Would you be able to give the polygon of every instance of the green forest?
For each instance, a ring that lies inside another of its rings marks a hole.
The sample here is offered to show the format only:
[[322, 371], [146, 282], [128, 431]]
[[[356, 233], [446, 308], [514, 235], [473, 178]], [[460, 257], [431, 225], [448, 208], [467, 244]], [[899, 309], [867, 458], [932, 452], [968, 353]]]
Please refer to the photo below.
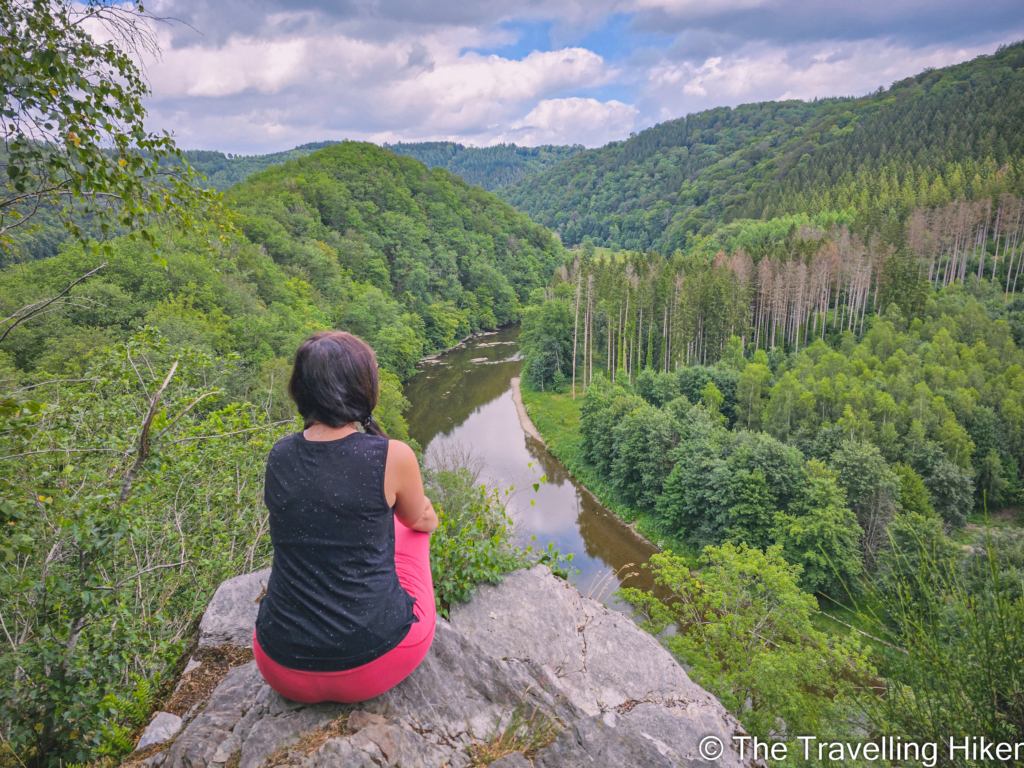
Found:
[[499, 144], [486, 147], [468, 147], [452, 142], [431, 142], [409, 143], [400, 142], [383, 146], [398, 154], [410, 155], [429, 167], [443, 167], [471, 184], [492, 191], [519, 181], [526, 175], [545, 171], [584, 150], [583, 145], [563, 146], [544, 145], [536, 147], [520, 147], [514, 144]]
[[[600, 149], [323, 142], [256, 158], [178, 149], [170, 137], [143, 127], [148, 83], [127, 51], [146, 42], [137, 4], [0, 3], [5, 119], [0, 238], [0, 766], [116, 766], [188, 660], [203, 609], [222, 579], [267, 565], [271, 551], [262, 496], [263, 458], [275, 440], [299, 426], [285, 390], [294, 348], [313, 331], [339, 327], [371, 343], [382, 369], [377, 419], [393, 438], [408, 439], [403, 388], [421, 359], [473, 334], [520, 321], [525, 400], [552, 451], [608, 504], [662, 546], [651, 562], [656, 592], [620, 591], [648, 629], [755, 734], [782, 736], [933, 738], [936, 733], [1013, 740], [1024, 728], [1024, 546], [1019, 534], [1024, 452], [1024, 290], [1022, 96], [1024, 45], [905, 80], [862, 98], [758, 104], [694, 114]], [[518, 551], [499, 495], [474, 486], [472, 471], [424, 469], [429, 495], [444, 502], [431, 556], [440, 612], [511, 569], [543, 561], [565, 577], [556, 551]], [[82, 25], [108, 20], [122, 39], [97, 44]]]
[[[400, 142], [382, 145], [396, 154], [413, 157], [429, 168], [442, 167], [471, 184], [489, 191], [514, 183], [529, 174], [545, 171], [562, 161], [584, 150], [583, 145], [567, 146], [546, 145], [535, 147], [520, 147], [514, 144], [500, 144], [484, 147], [469, 147], [453, 142]], [[261, 155], [235, 155], [203, 150], [186, 150], [182, 154], [192, 168], [205, 177], [205, 185], [220, 191], [224, 191], [266, 168], [308, 155], [340, 142], [334, 141], [306, 143], [288, 151]]]
[[[737, 280], [735, 259], [664, 258], [634, 253], [588, 258], [585, 250], [525, 312], [521, 335], [528, 408], [552, 451], [607, 504], [663, 548], [650, 564], [659, 591], [653, 594], [625, 586], [620, 592], [703, 686], [717, 695], [755, 736], [778, 737], [777, 718], [785, 719], [793, 752], [799, 732], [854, 739], [853, 721], [867, 720], [873, 733], [925, 740], [933, 733], [1014, 735], [1022, 720], [1018, 656], [1024, 620], [1024, 552], [1020, 544], [1021, 481], [1024, 456], [1024, 356], [1020, 344], [1024, 299], [1008, 300], [1003, 275], [934, 286], [927, 278], [927, 254], [878, 271], [919, 276], [906, 313], [894, 296], [883, 309], [867, 286], [847, 290], [840, 270], [830, 286], [838, 302], [791, 318], [761, 308], [757, 283]], [[888, 695], [868, 693], [882, 677]], [[984, 650], [983, 673], [969, 660]]]
[[193, 169], [204, 177], [202, 184], [214, 190], [223, 191], [245, 180], [250, 176], [272, 166], [303, 157], [337, 143], [333, 141], [306, 143], [287, 151], [262, 155], [237, 155], [205, 150], [187, 150], [182, 152], [182, 156]]
[[[1024, 305], [1020, 274], [1022, 205], [1014, 179], [1020, 154], [984, 160], [995, 171], [954, 195], [889, 197], [886, 212], [877, 192], [834, 205], [842, 185], [830, 186], [831, 207], [703, 224], [673, 253], [599, 248], [589, 234], [525, 311], [521, 337], [529, 410], [555, 454], [605, 502], [664, 548], [649, 565], [660, 593], [624, 587], [620, 594], [693, 674], [761, 738], [777, 737], [780, 716], [795, 752], [797, 732], [854, 738], [853, 722], [868, 722], [872, 733], [927, 740], [929, 733], [1000, 734], [1009, 740], [1024, 723], [1017, 658], [1024, 621], [1024, 557], [1019, 543], [1024, 451]], [[990, 136], [995, 143], [1015, 140], [1006, 124]], [[886, 696], [870, 694], [882, 679]], [[800, 194], [819, 194], [809, 181]]]
[[956, 199], [981, 200], [1000, 192], [1024, 193], [1024, 137], [1018, 127], [1024, 122], [1024, 45], [1018, 43], [960, 65], [924, 72], [864, 97], [761, 103], [709, 110], [649, 128], [630, 139], [581, 153], [552, 169], [528, 177], [500, 191], [502, 197], [558, 233], [568, 246], [590, 238], [596, 245], [671, 253], [737, 219], [768, 219], [795, 214], [859, 213], [862, 233], [880, 230], [892, 217], [907, 216], [914, 208], [944, 205]]
[[[412, 157], [430, 168], [442, 167], [470, 184], [491, 191], [519, 180], [526, 174], [545, 170], [583, 150], [582, 146], [557, 146], [523, 147], [501, 144], [483, 148], [469, 147], [451, 142], [387, 143], [383, 146], [396, 154]], [[335, 141], [305, 143], [287, 151], [262, 155], [235, 155], [206, 150], [183, 150], [179, 156], [159, 158], [161, 167], [169, 171], [187, 164], [194, 176], [194, 183], [199, 187], [224, 192], [262, 171], [309, 155], [340, 143]], [[62, 206], [43, 206], [35, 215], [35, 226], [10, 233], [5, 248], [0, 253], [0, 266], [15, 262], [55, 256], [70, 235], [63, 222]], [[90, 232], [94, 237], [101, 232]]]
[[[38, 759], [76, 761], [126, 753], [137, 718], [117, 695], [135, 688], [138, 675], [154, 687], [171, 678], [194, 636], [194, 622], [221, 579], [266, 564], [270, 551], [261, 497], [263, 457], [275, 439], [295, 428], [294, 410], [285, 393], [292, 352], [310, 332], [342, 327], [369, 341], [378, 353], [382, 385], [376, 418], [393, 437], [407, 440], [401, 384], [422, 356], [453, 345], [472, 332], [517, 319], [530, 292], [547, 283], [564, 252], [550, 233], [478, 187], [372, 145], [344, 143], [253, 176], [231, 194], [222, 214], [230, 229], [202, 219], [194, 232], [154, 229], [159, 251], [138, 239], [114, 238], [105, 253], [68, 240], [57, 257], [14, 264], [0, 278], [0, 307], [7, 320], [0, 330], [0, 463], [2, 613], [10, 641], [1, 653], [3, 718], [13, 743]], [[435, 576], [444, 600], [467, 599], [475, 579], [490, 578], [515, 564], [492, 499], [468, 496], [467, 509], [480, 514], [451, 518], [436, 546]], [[458, 563], [478, 544], [474, 560], [448, 573], [443, 557]]]

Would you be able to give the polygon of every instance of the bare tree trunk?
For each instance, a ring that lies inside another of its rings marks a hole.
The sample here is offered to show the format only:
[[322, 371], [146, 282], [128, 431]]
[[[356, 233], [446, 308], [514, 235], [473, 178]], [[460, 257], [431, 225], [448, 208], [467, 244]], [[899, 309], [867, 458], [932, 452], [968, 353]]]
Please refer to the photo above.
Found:
[[572, 368], [572, 399], [576, 400], [576, 388], [575, 384], [576, 380], [577, 354], [578, 332], [579, 308], [581, 295], [582, 275], [582, 271], [577, 267], [577, 286], [576, 301], [574, 323], [574, 338]]

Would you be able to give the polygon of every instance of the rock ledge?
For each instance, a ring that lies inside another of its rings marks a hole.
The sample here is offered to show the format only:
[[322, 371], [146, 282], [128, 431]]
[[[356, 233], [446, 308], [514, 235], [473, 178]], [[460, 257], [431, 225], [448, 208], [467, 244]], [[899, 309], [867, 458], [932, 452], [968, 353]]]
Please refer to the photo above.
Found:
[[[153, 768], [220, 768], [230, 763], [238, 768], [259, 768], [263, 763], [311, 768], [463, 768], [474, 764], [472, 753], [500, 733], [517, 714], [545, 723], [556, 738], [532, 757], [535, 768], [664, 767], [706, 768], [743, 766], [731, 744], [742, 728], [717, 700], [693, 682], [664, 648], [625, 616], [605, 609], [541, 566], [511, 574], [498, 586], [481, 585], [471, 603], [454, 608], [450, 621], [439, 620], [433, 645], [424, 662], [406, 681], [384, 695], [358, 705], [303, 705], [286, 700], [265, 685], [254, 662], [230, 670], [204, 705], [185, 715], [185, 725], [165, 751], [145, 760]], [[265, 570], [223, 582], [202, 619], [200, 645], [250, 645], [256, 610], [270, 571]], [[704, 760], [697, 745], [711, 735], [727, 746], [717, 761]], [[532, 763], [515, 753], [491, 764], [511, 768]]]

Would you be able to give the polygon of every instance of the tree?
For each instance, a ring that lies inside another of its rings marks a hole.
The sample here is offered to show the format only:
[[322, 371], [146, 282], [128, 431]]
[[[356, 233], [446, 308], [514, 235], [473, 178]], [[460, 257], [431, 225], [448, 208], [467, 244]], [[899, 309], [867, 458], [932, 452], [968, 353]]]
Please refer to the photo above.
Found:
[[[28, 226], [46, 212], [59, 218], [72, 236], [84, 242], [97, 235], [104, 238], [121, 230], [154, 241], [147, 227], [158, 218], [171, 217], [177, 224], [192, 226], [195, 210], [218, 196], [193, 187], [195, 177], [169, 135], [146, 132], [143, 102], [150, 91], [132, 56], [156, 51], [155, 43], [142, 2], [115, 4], [94, 0], [78, 3], [67, 0], [6, 0], [0, 4], [0, 32], [5, 40], [0, 50], [0, 97], [5, 147], [2, 160], [7, 178], [0, 200], [0, 239]], [[112, 40], [100, 43], [89, 31], [100, 27]]]
[[980, 460], [978, 470], [981, 487], [985, 491], [987, 502], [995, 507], [1000, 506], [1004, 501], [1010, 483], [1006, 476], [1001, 455], [997, 450], [992, 449]]
[[525, 358], [524, 373], [531, 385], [542, 390], [555, 382], [557, 373], [563, 377], [571, 373], [572, 355], [572, 313], [567, 303], [555, 299], [527, 309], [524, 315], [520, 340], [520, 344]]
[[726, 540], [735, 544], [744, 544], [761, 549], [767, 545], [773, 519], [777, 513], [774, 499], [761, 467], [755, 467], [751, 470], [743, 468], [728, 474], [728, 484], [729, 506], [724, 523]]
[[948, 529], [956, 529], [963, 528], [973, 507], [974, 499], [974, 484], [971, 472], [942, 457], [933, 464], [930, 474], [924, 478], [924, 482], [929, 491], [932, 504], [941, 517]]
[[778, 439], [783, 440], [787, 439], [793, 430], [800, 413], [799, 408], [802, 392], [802, 388], [798, 379], [792, 372], [785, 372], [777, 381], [771, 389], [769, 400], [764, 412], [765, 429]]
[[0, 601], [10, 641], [0, 656], [0, 714], [9, 744], [41, 767], [87, 761], [99, 750], [120, 756], [125, 733], [105, 702], [106, 694], [122, 690], [130, 672], [155, 672], [180, 652], [180, 640], [223, 573], [250, 570], [270, 555], [258, 493], [265, 452], [294, 422], [271, 424], [254, 406], [217, 402], [234, 365], [193, 351], [170, 357], [163, 341], [149, 330], [126, 343], [104, 350], [93, 363], [85, 380], [59, 383], [59, 400], [33, 404], [12, 391], [0, 399], [4, 438], [0, 442], [0, 509], [24, 512], [10, 527], [24, 551], [0, 568]]
[[927, 518], [934, 518], [936, 513], [931, 502], [929, 492], [922, 479], [913, 468], [901, 462], [897, 462], [892, 465], [892, 469], [899, 480], [900, 486], [900, 507], [905, 511], [915, 513]]
[[737, 424], [749, 430], [757, 430], [761, 428], [762, 415], [767, 404], [768, 384], [771, 378], [771, 371], [766, 365], [755, 363], [750, 363], [740, 372], [737, 388], [736, 402]]
[[717, 420], [724, 421], [724, 417], [720, 414], [720, 409], [724, 401], [724, 396], [713, 381], [708, 381], [701, 393], [701, 401], [705, 408], [711, 416]]
[[612, 482], [627, 503], [648, 511], [654, 511], [657, 497], [671, 468], [668, 458], [678, 438], [676, 428], [667, 412], [643, 402], [618, 422], [611, 435], [614, 454], [611, 469]]
[[[1007, 572], [1012, 564], [1004, 548], [989, 538], [988, 552], [981, 553], [967, 572], [959, 563], [964, 550], [944, 536], [939, 522], [908, 513], [905, 522], [893, 523], [893, 552], [885, 557], [887, 578], [876, 593], [882, 611], [899, 629], [899, 643], [907, 652], [891, 654], [887, 695], [864, 700], [871, 730], [882, 736], [899, 736], [906, 742], [951, 739], [959, 745], [976, 734], [984, 734], [990, 742], [1016, 741], [1024, 728], [1024, 705], [1021, 657], [1024, 652], [1024, 604], [1019, 593], [1019, 570]], [[963, 755], [950, 755], [949, 765], [965, 768], [979, 764]]]
[[787, 562], [802, 565], [801, 586], [809, 592], [823, 591], [836, 596], [843, 596], [861, 574], [863, 569], [860, 541], [863, 534], [854, 514], [847, 505], [845, 492], [837, 483], [837, 473], [813, 458], [803, 467], [806, 483], [802, 496], [788, 512], [778, 513], [772, 538], [782, 547]]
[[[663, 643], [691, 672], [693, 679], [713, 693], [755, 735], [762, 738], [778, 734], [779, 722], [785, 723], [785, 734], [791, 738], [800, 734], [842, 731], [844, 717], [849, 714], [848, 690], [842, 680], [862, 680], [871, 672], [855, 640], [830, 637], [815, 628], [810, 618], [818, 611], [815, 599], [798, 587], [801, 566], [786, 563], [779, 546], [764, 551], [728, 543], [720, 547], [707, 547], [700, 559], [700, 572], [690, 570], [682, 559], [668, 552], [652, 555], [651, 564], [656, 584], [665, 591], [660, 597], [636, 589], [624, 588], [619, 593], [641, 613], [644, 628], [660, 637]], [[670, 625], [677, 631], [662, 634]]]
[[900, 488], [899, 479], [888, 466], [877, 447], [869, 443], [845, 440], [831, 458], [830, 465], [836, 470], [839, 485], [846, 490], [849, 505], [856, 515], [857, 521], [864, 533], [862, 544], [865, 561], [869, 567], [873, 567], [878, 553], [887, 543], [887, 527], [897, 511]]

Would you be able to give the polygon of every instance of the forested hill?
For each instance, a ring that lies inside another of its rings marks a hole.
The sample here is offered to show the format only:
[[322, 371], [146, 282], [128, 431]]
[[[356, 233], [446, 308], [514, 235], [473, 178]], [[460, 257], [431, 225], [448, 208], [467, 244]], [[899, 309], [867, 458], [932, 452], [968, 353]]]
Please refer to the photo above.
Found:
[[272, 166], [303, 157], [337, 143], [333, 141], [323, 141], [304, 144], [286, 151], [261, 155], [231, 155], [219, 151], [197, 150], [188, 150], [183, 153], [190, 165], [206, 177], [209, 187], [219, 191], [223, 191], [245, 180], [253, 174]]
[[671, 252], [686, 245], [689, 233], [709, 234], [718, 225], [742, 218], [767, 219], [788, 214], [855, 210], [863, 226], [874, 227], [891, 217], [904, 218], [917, 206], [938, 206], [960, 197], [979, 198], [991, 195], [990, 185], [1020, 193], [1024, 180], [1024, 43], [1018, 43], [969, 62], [939, 70], [928, 70], [864, 97], [763, 103], [713, 109], [653, 127], [628, 140], [578, 154], [550, 170], [527, 177], [498, 194], [539, 222], [556, 230], [568, 246], [590, 237], [597, 244]]
[[[449, 142], [384, 144], [386, 150], [415, 158], [429, 168], [442, 167], [469, 183], [489, 191], [517, 181], [527, 174], [544, 170], [584, 150], [583, 145], [563, 146], [518, 147], [514, 144], [475, 148]], [[287, 151], [262, 155], [230, 155], [219, 151], [187, 150], [182, 153], [190, 165], [205, 177], [204, 186], [223, 192], [245, 181], [254, 174], [302, 158], [339, 143], [334, 140], [304, 144]], [[45, 208], [36, 218], [37, 227], [12, 235], [6, 249], [0, 249], [0, 265], [48, 257], [56, 254], [69, 235], [55, 212]]]
[[[452, 142], [401, 143], [383, 145], [397, 154], [408, 155], [425, 164], [428, 168], [443, 167], [470, 183], [490, 191], [516, 182], [528, 174], [544, 171], [584, 150], [583, 145], [520, 147], [514, 144], [501, 144], [489, 147], [475, 148]], [[251, 175], [272, 166], [303, 157], [338, 143], [334, 140], [304, 144], [287, 151], [262, 155], [232, 155], [217, 151], [189, 150], [183, 153], [191, 165], [206, 177], [211, 188], [223, 191], [245, 180]]]
[[520, 147], [514, 144], [500, 144], [482, 148], [468, 147], [452, 142], [391, 143], [383, 145], [396, 153], [412, 156], [430, 167], [443, 167], [470, 183], [491, 191], [516, 182], [528, 174], [544, 171], [584, 150], [583, 145]]
[[[547, 284], [565, 254], [554, 235], [494, 196], [449, 174], [370, 144], [345, 142], [258, 173], [231, 191], [228, 203], [242, 236], [229, 236], [215, 256], [201, 254], [201, 244], [173, 233], [162, 238], [165, 266], [155, 263], [150, 250], [124, 237], [113, 241], [114, 253], [101, 273], [76, 289], [76, 306], [26, 325], [0, 346], [0, 367], [8, 360], [21, 370], [65, 375], [86, 369], [97, 350], [130, 337], [145, 325], [155, 327], [176, 348], [193, 347], [219, 356], [237, 352], [253, 377], [285, 363], [304, 336], [331, 326], [350, 330], [373, 344], [383, 367], [404, 378], [422, 354], [449, 346], [469, 332], [515, 320], [531, 291]], [[15, 265], [0, 273], [0, 309], [6, 317], [18, 308], [54, 293], [97, 264], [97, 258], [71, 246], [56, 257]]]

